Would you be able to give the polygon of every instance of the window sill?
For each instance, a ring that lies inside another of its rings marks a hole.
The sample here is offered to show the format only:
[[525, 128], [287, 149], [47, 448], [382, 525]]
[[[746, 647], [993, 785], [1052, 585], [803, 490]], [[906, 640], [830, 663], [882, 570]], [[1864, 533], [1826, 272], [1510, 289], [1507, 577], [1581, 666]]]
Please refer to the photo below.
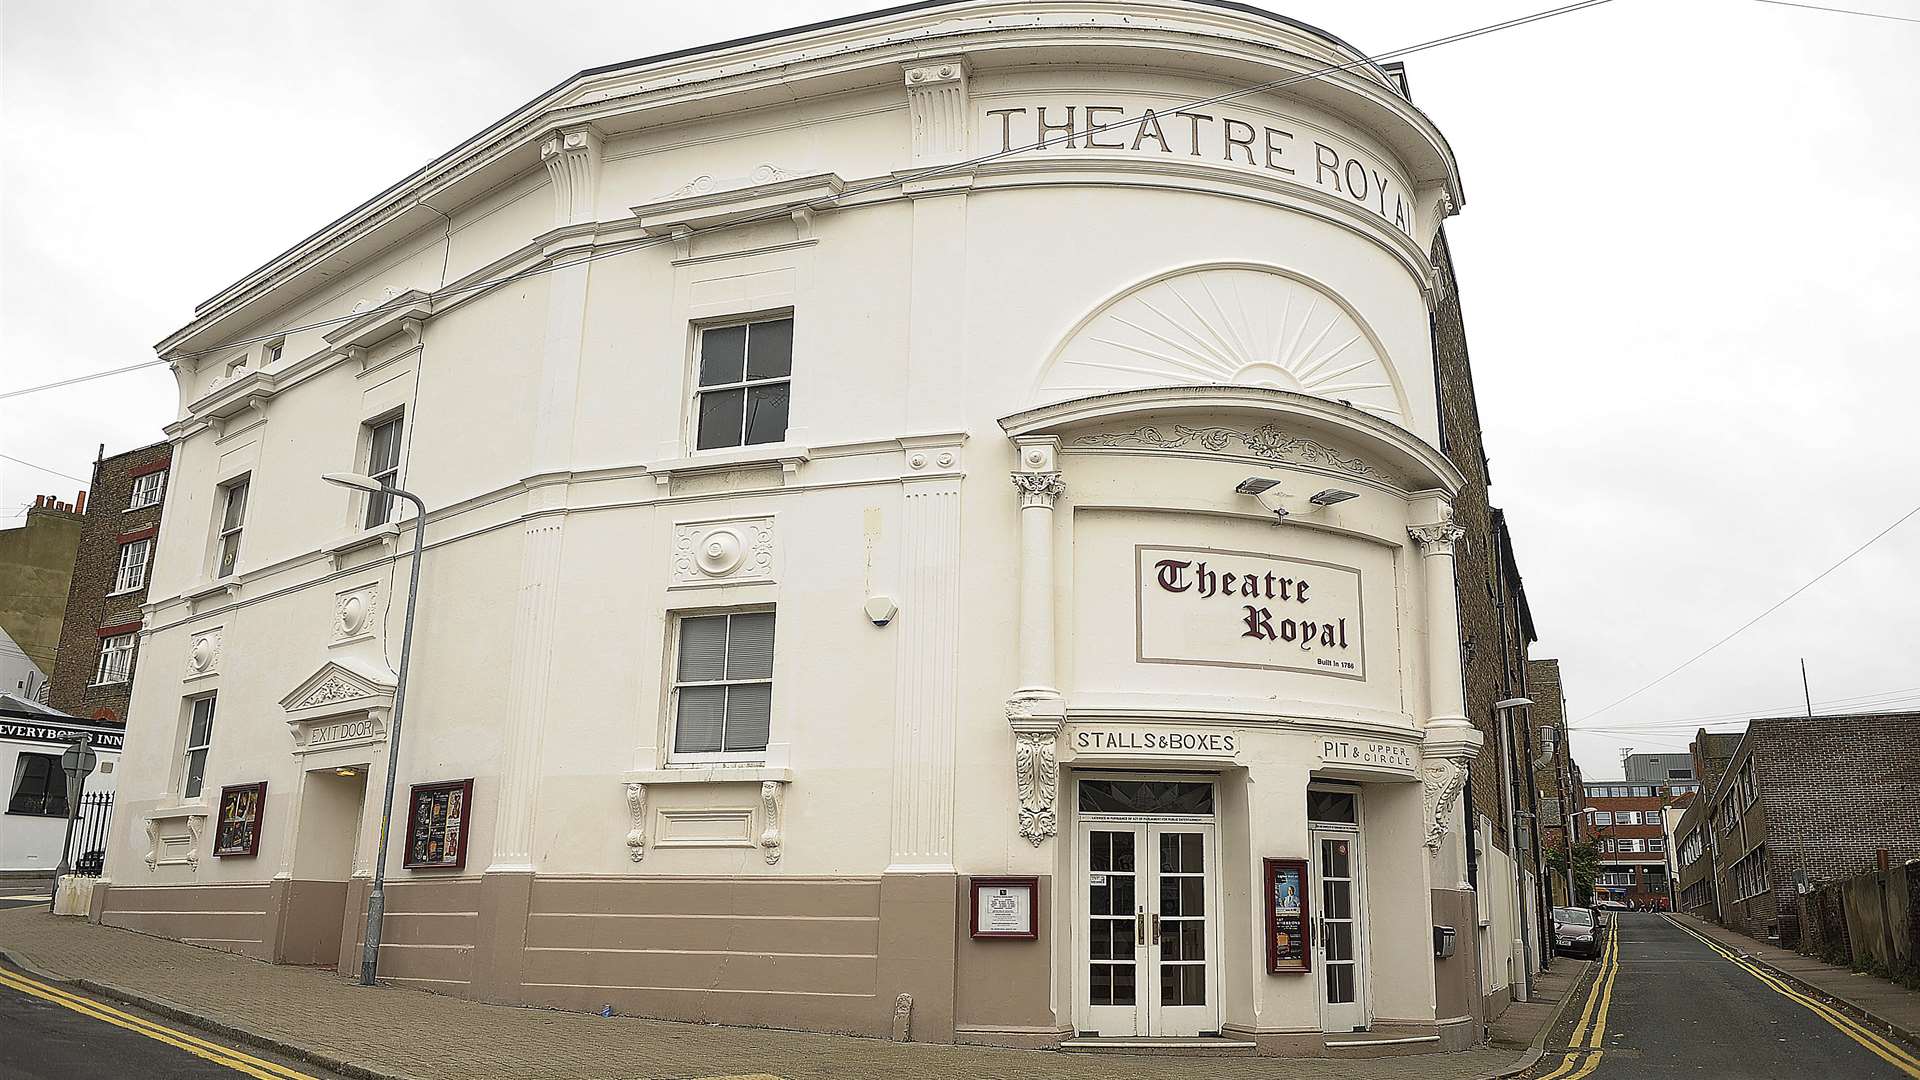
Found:
[[123, 513], [130, 513], [159, 506], [161, 504], [157, 501], [155, 502], [136, 505], [131, 505], [124, 510]]
[[88, 689], [97, 689], [116, 686], [126, 686], [130, 681], [130, 679], [125, 678], [121, 679], [101, 682], [93, 682], [88, 684]]
[[785, 476], [791, 476], [812, 457], [809, 448], [795, 443], [783, 442], [698, 451], [691, 456], [656, 462], [648, 466], [648, 472], [663, 487], [667, 486], [674, 475], [772, 466], [778, 465]]
[[11, 816], [31, 817], [55, 820], [66, 820], [70, 815], [66, 811], [57, 814], [41, 812], [7, 809], [4, 814]]
[[197, 610], [206, 601], [232, 597], [238, 592], [239, 582], [236, 576], [231, 575], [226, 577], [213, 579], [182, 592], [182, 598], [186, 600]]
[[656, 784], [699, 783], [791, 783], [793, 778], [792, 769], [783, 767], [770, 767], [762, 764], [734, 765], [711, 763], [668, 765], [657, 769], [633, 770], [622, 775], [626, 783]]
[[104, 598], [111, 598], [129, 595], [142, 591], [145, 587], [145, 583], [143, 583], [127, 588], [114, 590], [104, 594]]
[[370, 547], [377, 546], [390, 551], [396, 546], [400, 528], [397, 523], [389, 522], [382, 525], [360, 530], [339, 539], [326, 546], [325, 550], [336, 568], [353, 552]]

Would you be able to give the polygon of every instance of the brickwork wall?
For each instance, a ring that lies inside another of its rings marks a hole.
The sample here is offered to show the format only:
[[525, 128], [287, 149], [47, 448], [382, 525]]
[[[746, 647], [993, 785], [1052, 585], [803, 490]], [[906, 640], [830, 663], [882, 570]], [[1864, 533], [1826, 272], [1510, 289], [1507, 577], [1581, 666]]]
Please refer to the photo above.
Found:
[[1491, 706], [1496, 700], [1525, 693], [1525, 644], [1517, 631], [1518, 607], [1506, 596], [1494, 510], [1489, 501], [1490, 479], [1468, 355], [1463, 313], [1444, 230], [1436, 238], [1433, 260], [1442, 297], [1433, 314], [1432, 326], [1443, 450], [1467, 481], [1454, 501], [1454, 520], [1467, 534], [1456, 549], [1455, 561], [1465, 684], [1466, 712], [1485, 737], [1485, 749], [1470, 771], [1474, 809], [1495, 823], [1494, 845], [1506, 851], [1505, 823], [1509, 820], [1507, 785], [1501, 773], [1500, 735]]
[[102, 629], [140, 623], [147, 587], [110, 597], [117, 572], [122, 536], [159, 526], [166, 492], [158, 504], [129, 511], [135, 474], [170, 461], [171, 444], [161, 443], [102, 459], [96, 463], [67, 602], [67, 615], [52, 677], [50, 703], [55, 708], [82, 717], [124, 723], [132, 684], [130, 675], [128, 681], [97, 686], [92, 683], [98, 670]]
[[1764, 814], [1771, 892], [1783, 939], [1791, 937], [1798, 923], [1799, 901], [1794, 878], [1802, 872], [1811, 883], [1834, 881], [1876, 870], [1878, 850], [1887, 849], [1893, 863], [1920, 856], [1920, 711], [1847, 716], [1797, 717], [1754, 720], [1749, 730], [1760, 802], [1755, 808]]

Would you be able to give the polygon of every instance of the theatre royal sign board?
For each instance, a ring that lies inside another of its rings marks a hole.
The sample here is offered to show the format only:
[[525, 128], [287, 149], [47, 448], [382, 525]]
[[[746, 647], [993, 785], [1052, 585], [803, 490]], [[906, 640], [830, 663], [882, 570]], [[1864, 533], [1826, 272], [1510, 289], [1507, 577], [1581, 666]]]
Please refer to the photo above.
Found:
[[1365, 679], [1360, 572], [1352, 567], [1254, 552], [1137, 545], [1137, 657], [1140, 662], [1272, 669]]

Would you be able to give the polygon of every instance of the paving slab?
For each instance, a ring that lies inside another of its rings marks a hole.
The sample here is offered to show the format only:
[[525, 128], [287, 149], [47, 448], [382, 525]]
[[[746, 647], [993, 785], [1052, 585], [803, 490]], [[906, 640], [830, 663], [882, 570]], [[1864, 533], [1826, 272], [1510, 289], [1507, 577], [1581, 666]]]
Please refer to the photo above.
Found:
[[826, 1034], [695, 1024], [490, 1005], [393, 987], [363, 988], [328, 969], [283, 966], [22, 908], [0, 911], [0, 950], [23, 966], [121, 1000], [365, 1080], [683, 1080], [720, 1077], [766, 1077], [775, 1080], [866, 1080], [901, 1076], [924, 1080], [1138, 1080], [1142, 1075], [1180, 1080], [1473, 1080], [1514, 1075], [1536, 1062], [1552, 1016], [1569, 998], [1584, 966], [1563, 962], [1541, 982], [1541, 1002], [1508, 1008], [1485, 1047], [1459, 1053], [1350, 1060], [1088, 1056], [1054, 1052], [892, 1042]]

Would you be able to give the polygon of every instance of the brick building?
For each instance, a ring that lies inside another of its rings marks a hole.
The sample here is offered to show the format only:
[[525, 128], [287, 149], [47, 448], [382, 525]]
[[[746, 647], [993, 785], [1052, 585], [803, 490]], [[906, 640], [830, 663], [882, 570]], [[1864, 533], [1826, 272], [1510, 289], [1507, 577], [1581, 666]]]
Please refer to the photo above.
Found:
[[1515, 919], [1529, 930], [1518, 949], [1511, 939], [1482, 942], [1483, 988], [1493, 1009], [1504, 977], [1519, 985], [1529, 958], [1536, 969], [1541, 961], [1538, 926], [1544, 909], [1539, 892], [1544, 872], [1533, 824], [1538, 818], [1534, 785], [1522, 780], [1538, 750], [1533, 724], [1518, 710], [1496, 710], [1495, 702], [1530, 696], [1527, 649], [1537, 637], [1505, 516], [1490, 500], [1491, 475], [1474, 391], [1458, 289], [1443, 229], [1436, 242], [1433, 259], [1438, 280], [1433, 321], [1434, 355], [1438, 374], [1441, 446], [1466, 481], [1453, 502], [1454, 521], [1466, 534], [1456, 553], [1456, 582], [1467, 715], [1483, 733], [1485, 750], [1472, 763], [1466, 791], [1474, 822], [1468, 856], [1473, 882], [1499, 882], [1497, 888], [1479, 887], [1481, 924]]
[[1623, 780], [1585, 783], [1587, 837], [1598, 845], [1600, 868], [1595, 890], [1597, 899], [1619, 900], [1637, 905], [1658, 905], [1669, 897], [1666, 873], [1664, 810], [1670, 797], [1664, 784], [1630, 783]]
[[[1583, 789], [1579, 769], [1571, 754], [1566, 723], [1566, 708], [1558, 659], [1531, 659], [1527, 661], [1528, 695], [1534, 702], [1529, 729], [1540, 751], [1533, 759], [1541, 854], [1566, 849], [1571, 831], [1578, 843]], [[1585, 897], [1575, 898], [1563, 872], [1555, 873], [1547, 869], [1552, 906], [1562, 906], [1581, 902]]]
[[[1718, 778], [1685, 813], [1674, 831], [1680, 848], [1680, 890], [1685, 910], [1746, 934], [1791, 946], [1798, 941], [1801, 887], [1842, 879], [1874, 869], [1881, 849], [1895, 862], [1920, 856], [1920, 711], [1835, 716], [1754, 719], [1721, 767], [1701, 770]], [[1694, 746], [1718, 752], [1727, 737], [1702, 733]]]
[[125, 723], [151, 561], [161, 517], [172, 446], [163, 442], [96, 460], [91, 487], [91, 503], [83, 519], [66, 606], [67, 614], [51, 680], [50, 705], [69, 714], [108, 723]]

